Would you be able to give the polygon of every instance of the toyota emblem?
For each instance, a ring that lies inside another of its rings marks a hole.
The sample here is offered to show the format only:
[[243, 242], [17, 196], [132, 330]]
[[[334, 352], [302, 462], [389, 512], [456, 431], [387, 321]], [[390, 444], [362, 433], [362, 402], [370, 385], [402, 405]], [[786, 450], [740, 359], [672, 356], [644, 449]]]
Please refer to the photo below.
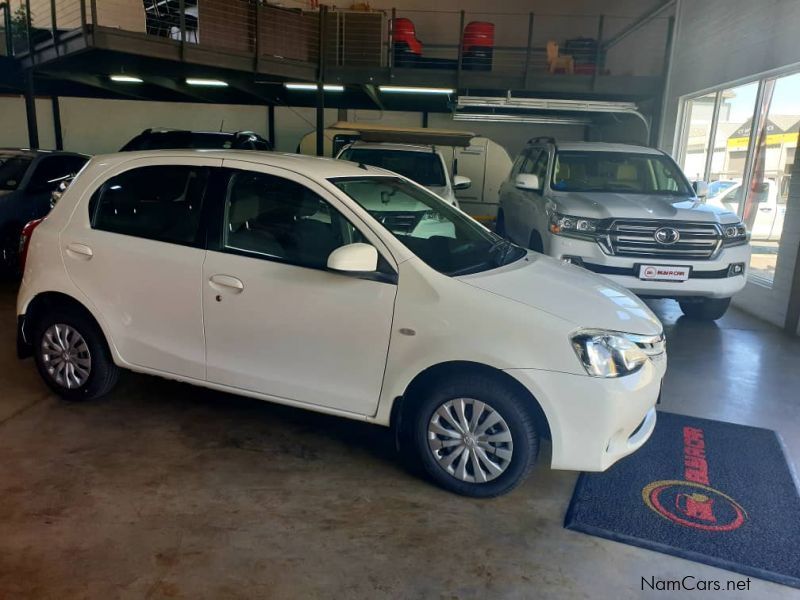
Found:
[[656, 242], [662, 245], [671, 245], [677, 243], [680, 239], [680, 234], [678, 230], [668, 227], [663, 227], [654, 232], [654, 238]]

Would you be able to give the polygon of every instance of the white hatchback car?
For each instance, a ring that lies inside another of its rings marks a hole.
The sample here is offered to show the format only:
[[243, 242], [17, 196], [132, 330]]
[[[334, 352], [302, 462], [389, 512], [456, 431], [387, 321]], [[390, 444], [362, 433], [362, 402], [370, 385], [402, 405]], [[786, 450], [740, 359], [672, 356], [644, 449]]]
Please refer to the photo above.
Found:
[[92, 159], [32, 236], [18, 303], [18, 350], [21, 357], [33, 355], [44, 381], [63, 398], [88, 399], [109, 392], [121, 367], [243, 395], [393, 427], [436, 482], [455, 493], [486, 497], [506, 493], [522, 481], [536, 459], [540, 436], [551, 436], [553, 468], [600, 471], [639, 448], [652, 433], [666, 358], [661, 323], [639, 299], [605, 279], [516, 246], [500, 238], [415, 183], [380, 169], [303, 156], [229, 151], [157, 151], [100, 156]]

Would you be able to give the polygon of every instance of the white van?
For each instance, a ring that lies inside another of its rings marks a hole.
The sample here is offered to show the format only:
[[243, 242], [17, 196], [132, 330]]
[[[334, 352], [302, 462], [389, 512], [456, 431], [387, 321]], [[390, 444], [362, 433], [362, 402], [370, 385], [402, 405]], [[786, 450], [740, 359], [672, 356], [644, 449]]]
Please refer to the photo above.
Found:
[[[441, 154], [449, 173], [450, 179], [454, 181], [456, 176], [464, 176], [472, 182], [470, 186], [455, 190], [455, 197], [461, 209], [480, 222], [487, 223], [493, 222], [497, 216], [499, 190], [511, 170], [512, 159], [503, 147], [490, 139], [466, 131], [420, 128], [398, 128], [363, 123], [339, 122], [324, 130], [324, 156], [336, 157], [347, 146], [357, 141], [364, 142], [410, 144], [432, 146]], [[297, 150], [299, 154], [316, 155], [316, 131], [311, 131], [302, 138]]]

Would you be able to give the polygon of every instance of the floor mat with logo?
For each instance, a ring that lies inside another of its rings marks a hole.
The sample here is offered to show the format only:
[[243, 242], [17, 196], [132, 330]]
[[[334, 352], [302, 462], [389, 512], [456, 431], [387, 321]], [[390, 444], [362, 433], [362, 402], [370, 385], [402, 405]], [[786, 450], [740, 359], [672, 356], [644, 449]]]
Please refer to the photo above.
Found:
[[650, 440], [640, 450], [603, 473], [584, 473], [579, 477], [565, 521], [566, 528], [716, 566], [740, 573], [800, 588], [800, 496], [778, 435], [770, 430], [660, 412], [656, 428]]

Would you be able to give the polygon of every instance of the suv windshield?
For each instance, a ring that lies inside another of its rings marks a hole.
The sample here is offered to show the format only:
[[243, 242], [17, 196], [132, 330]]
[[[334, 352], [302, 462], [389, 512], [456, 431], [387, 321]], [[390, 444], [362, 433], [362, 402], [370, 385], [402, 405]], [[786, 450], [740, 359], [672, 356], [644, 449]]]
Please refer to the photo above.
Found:
[[517, 260], [526, 255], [526, 251], [490, 232], [436, 196], [402, 179], [380, 176], [335, 178], [330, 181], [367, 211], [413, 253], [433, 268], [447, 275], [455, 276], [489, 270]]
[[14, 155], [0, 155], [0, 190], [9, 191], [16, 190], [23, 178], [31, 162], [31, 158]]
[[551, 188], [556, 191], [577, 192], [604, 192], [630, 194], [659, 194], [681, 196], [694, 195], [688, 186], [684, 177], [675, 164], [664, 155], [617, 152], [579, 151], [558, 151], [556, 156], [551, 183]]
[[371, 148], [351, 148], [345, 150], [339, 158], [350, 161], [386, 169], [404, 176], [425, 186], [446, 186], [445, 175], [439, 155], [433, 151], [425, 152]]

